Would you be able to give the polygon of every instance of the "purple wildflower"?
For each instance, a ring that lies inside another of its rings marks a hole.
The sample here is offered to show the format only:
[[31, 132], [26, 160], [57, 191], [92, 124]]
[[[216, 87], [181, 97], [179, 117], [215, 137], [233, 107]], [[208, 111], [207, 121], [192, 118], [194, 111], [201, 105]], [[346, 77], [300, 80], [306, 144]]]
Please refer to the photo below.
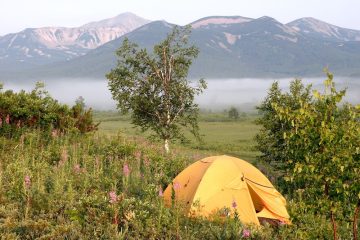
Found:
[[159, 186], [159, 192], [158, 193], [159, 197], [163, 197], [163, 190], [161, 186]]
[[174, 182], [173, 184], [173, 188], [176, 192], [177, 191], [181, 188], [181, 186], [179, 182]]
[[31, 179], [29, 175], [26, 175], [24, 178], [25, 187], [28, 188], [30, 188], [31, 184]]
[[0, 127], [2, 127], [3, 122], [1, 116], [0, 119]]
[[9, 113], [6, 117], [5, 121], [8, 125], [10, 122], [10, 118]]
[[55, 138], [58, 136], [58, 132], [57, 129], [53, 129], [51, 133], [52, 137]]
[[66, 149], [64, 148], [61, 153], [59, 164], [59, 166], [63, 166], [68, 159], [68, 153]]
[[251, 234], [250, 230], [246, 229], [243, 229], [242, 237], [245, 238], [249, 238]]
[[233, 200], [232, 205], [232, 206], [235, 210], [237, 208], [237, 204], [235, 200]]
[[116, 203], [118, 199], [118, 197], [115, 191], [111, 191], [110, 193], [109, 191], [109, 198], [110, 198], [109, 202], [112, 204]]
[[75, 164], [74, 167], [75, 174], [76, 173], [78, 174], [81, 173], [82, 170], [79, 164]]
[[123, 169], [123, 173], [127, 178], [129, 176], [130, 172], [130, 170], [128, 164], [124, 164]]
[[145, 166], [149, 167], [148, 166], [150, 165], [150, 161], [148, 157], [146, 156], [144, 156], [144, 162]]
[[285, 221], [281, 219], [279, 222], [280, 227], [281, 226], [286, 225], [286, 222]]

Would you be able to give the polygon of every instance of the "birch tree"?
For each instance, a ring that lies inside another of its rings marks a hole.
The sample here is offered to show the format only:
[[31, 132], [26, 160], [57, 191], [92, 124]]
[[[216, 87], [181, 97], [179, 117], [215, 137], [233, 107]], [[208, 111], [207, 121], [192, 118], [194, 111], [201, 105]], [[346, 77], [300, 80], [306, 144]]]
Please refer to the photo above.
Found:
[[145, 48], [141, 48], [136, 44], [131, 42], [127, 39], [124, 40], [122, 46], [117, 50], [118, 62], [116, 68], [112, 69], [106, 76], [109, 81], [108, 84], [114, 100], [117, 101], [117, 108], [123, 113], [130, 113], [133, 124], [139, 127], [143, 131], [151, 130], [156, 136], [163, 140], [166, 152], [170, 151], [169, 145], [171, 140], [184, 138], [183, 129], [188, 128], [194, 136], [199, 137], [198, 131], [199, 129], [197, 120], [198, 116], [198, 105], [194, 103], [194, 96], [201, 94], [206, 87], [205, 81], [201, 79], [193, 83], [187, 79], [189, 69], [193, 60], [197, 57], [199, 50], [194, 46], [189, 44], [190, 27], [174, 27], [173, 31], [167, 35], [166, 39], [154, 46], [153, 50], [150, 54]]

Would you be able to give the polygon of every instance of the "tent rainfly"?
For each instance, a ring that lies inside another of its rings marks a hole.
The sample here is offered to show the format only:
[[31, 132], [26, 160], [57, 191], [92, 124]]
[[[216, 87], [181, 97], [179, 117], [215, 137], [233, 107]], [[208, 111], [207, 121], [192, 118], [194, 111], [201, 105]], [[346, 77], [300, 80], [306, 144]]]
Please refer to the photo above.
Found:
[[208, 216], [222, 209], [236, 210], [239, 218], [243, 223], [260, 225], [261, 221], [276, 221], [290, 224], [289, 216], [286, 209], [286, 200], [274, 187], [268, 179], [255, 167], [246, 161], [233, 157], [224, 155], [222, 156], [214, 156], [205, 158], [192, 164], [182, 171], [164, 191], [164, 197], [165, 203], [169, 205], [173, 200], [184, 203], [186, 213], [190, 215], [194, 214], [198, 216]]

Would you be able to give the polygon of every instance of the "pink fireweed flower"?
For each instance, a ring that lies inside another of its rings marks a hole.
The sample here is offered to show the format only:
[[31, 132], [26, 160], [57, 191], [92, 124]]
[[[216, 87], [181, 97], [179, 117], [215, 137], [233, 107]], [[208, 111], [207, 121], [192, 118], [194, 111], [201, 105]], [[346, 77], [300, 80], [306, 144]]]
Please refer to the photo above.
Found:
[[74, 167], [75, 174], [76, 173], [78, 174], [81, 173], [82, 170], [79, 164], [75, 164]]
[[118, 201], [118, 197], [115, 191], [111, 191], [110, 193], [109, 191], [109, 202], [112, 204], [116, 203]]
[[237, 208], [237, 204], [235, 200], [233, 200], [232, 205], [232, 206], [235, 210]]
[[25, 186], [27, 189], [30, 188], [31, 184], [31, 179], [29, 175], [26, 175], [24, 178], [24, 182]]
[[159, 186], [159, 190], [158, 193], [159, 197], [163, 197], [163, 190], [161, 186]]
[[66, 149], [64, 148], [61, 152], [61, 154], [59, 164], [61, 166], [63, 166], [68, 159], [68, 153]]
[[1, 116], [0, 118], [0, 127], [2, 127], [2, 123], [3, 123]]
[[5, 121], [8, 125], [10, 122], [10, 118], [9, 113], [6, 117]]
[[286, 222], [284, 220], [280, 220], [279, 222], [279, 226], [280, 224], [281, 226], [286, 225]]
[[57, 129], [53, 129], [51, 133], [52, 137], [55, 138], [58, 136], [58, 132]]
[[124, 164], [123, 169], [123, 173], [127, 178], [130, 174], [130, 170], [128, 164]]
[[246, 229], [244, 229], [242, 235], [243, 238], [249, 238], [251, 234], [250, 230]]
[[150, 164], [150, 159], [146, 156], [144, 156], [144, 165], [148, 167]]
[[177, 191], [181, 188], [181, 186], [179, 182], [174, 182], [173, 184], [173, 188], [176, 192]]

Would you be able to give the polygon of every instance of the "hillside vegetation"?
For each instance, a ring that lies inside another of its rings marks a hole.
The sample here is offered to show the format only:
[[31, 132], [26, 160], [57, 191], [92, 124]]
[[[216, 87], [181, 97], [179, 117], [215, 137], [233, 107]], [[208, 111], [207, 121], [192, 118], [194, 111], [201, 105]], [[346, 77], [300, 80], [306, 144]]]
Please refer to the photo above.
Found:
[[[330, 238], [332, 233], [331, 225], [322, 215], [303, 213], [301, 201], [288, 199], [289, 209], [293, 224], [289, 226], [272, 227], [268, 226], [257, 228], [253, 226], [244, 226], [236, 219], [218, 216], [211, 221], [206, 219], [185, 217], [179, 213], [178, 205], [168, 209], [163, 205], [160, 189], [164, 189], [174, 176], [192, 162], [207, 155], [197, 155], [185, 154], [181, 151], [174, 151], [172, 155], [164, 155], [161, 147], [140, 139], [130, 140], [122, 136], [91, 135], [87, 136], [68, 136], [45, 138], [40, 131], [30, 131], [18, 139], [9, 139], [2, 137], [0, 141], [1, 160], [0, 197], [0, 233], [3, 239], [242, 239], [244, 229], [251, 232], [250, 239], [307, 239]], [[339, 225], [338, 233], [346, 239], [350, 238], [350, 230], [347, 223]]]
[[[330, 76], [326, 83], [331, 86], [327, 96], [314, 91], [314, 99], [309, 101], [309, 90], [297, 82], [293, 83], [290, 93], [283, 93], [274, 85], [269, 96], [260, 107], [262, 115], [251, 115], [241, 114], [238, 120], [229, 117], [228, 113], [201, 113], [199, 121], [201, 142], [185, 141], [175, 143], [170, 154], [165, 153], [161, 144], [134, 129], [130, 123], [130, 117], [109, 112], [97, 112], [93, 116], [91, 111], [83, 108], [83, 100], [79, 99], [73, 108], [62, 105], [37, 88], [29, 93], [0, 92], [0, 157], [0, 239], [304, 239], [334, 239], [333, 227], [336, 222], [336, 239], [356, 239], [355, 235], [359, 221], [356, 217], [356, 193], [359, 189], [356, 172], [359, 168], [358, 136], [359, 126], [359, 107], [347, 105], [341, 107], [338, 103], [346, 92], [336, 92]], [[286, 197], [292, 224], [265, 225], [260, 227], [242, 224], [234, 214], [226, 215], [220, 212], [208, 218], [183, 216], [181, 204], [175, 203], [166, 208], [162, 197], [163, 191], [176, 175], [191, 163], [207, 156], [222, 154], [233, 155], [251, 162], [261, 170]], [[262, 147], [268, 146], [269, 154], [277, 155], [275, 163], [267, 160], [262, 148], [255, 149], [254, 137], [257, 133]], [[330, 192], [324, 192], [321, 186], [323, 178], [329, 182]], [[310, 162], [308, 152], [315, 156], [312, 160], [322, 159], [316, 162]], [[326, 161], [331, 154], [336, 154], [337, 158]], [[311, 135], [311, 140], [301, 141]], [[329, 175], [321, 175], [325, 169]], [[295, 93], [302, 93], [299, 99]], [[100, 131], [94, 131], [98, 125]]]

